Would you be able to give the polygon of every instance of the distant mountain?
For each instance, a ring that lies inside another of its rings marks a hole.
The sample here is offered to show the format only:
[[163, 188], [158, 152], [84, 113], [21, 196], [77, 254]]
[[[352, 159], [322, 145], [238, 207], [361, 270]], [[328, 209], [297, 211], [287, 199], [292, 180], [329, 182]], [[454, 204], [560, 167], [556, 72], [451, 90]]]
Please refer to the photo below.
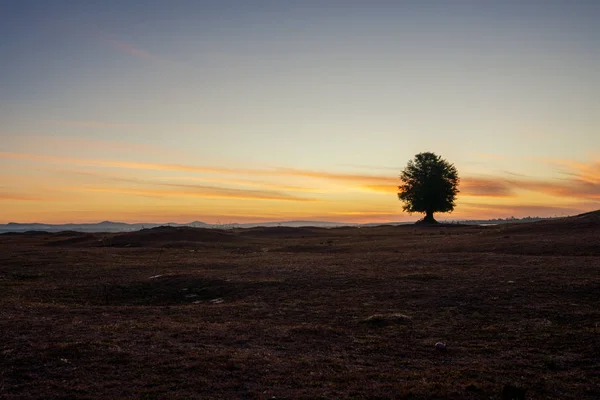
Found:
[[234, 228], [248, 228], [262, 226], [272, 227], [275, 226], [300, 227], [304, 226], [327, 227], [333, 227], [354, 225], [341, 223], [321, 221], [287, 221], [262, 223], [230, 224], [209, 224], [199, 221], [195, 221], [183, 224], [175, 223], [138, 223], [130, 224], [121, 222], [103, 221], [98, 223], [82, 224], [54, 224], [32, 223], [19, 223], [13, 222], [3, 225], [0, 224], [0, 233], [15, 232], [41, 231], [52, 232], [70, 231], [87, 232], [128, 232], [163, 226], [181, 227], [185, 226], [199, 228], [233, 229]]
[[31, 223], [18, 223], [12, 222], [5, 225], [0, 225], [0, 233], [13, 232], [41, 231], [52, 232], [68, 231], [89, 232], [124, 232], [135, 231], [147, 228], [152, 228], [165, 225], [178, 226], [209, 227], [212, 226], [202, 222], [196, 221], [190, 224], [170, 224], [148, 223], [143, 223], [129, 224], [120, 222], [104, 221], [99, 223], [81, 224], [53, 224]]
[[[366, 227], [384, 225], [402, 225], [411, 224], [414, 222], [398, 222], [376, 223], [359, 224], [324, 221], [315, 221], [294, 220], [290, 221], [280, 221], [257, 223], [208, 224], [200, 221], [195, 221], [183, 224], [175, 223], [138, 223], [130, 224], [121, 222], [103, 221], [98, 223], [82, 224], [54, 224], [32, 223], [21, 223], [11, 222], [5, 225], [0, 224], [0, 233], [15, 232], [41, 231], [52, 232], [70, 231], [87, 232], [128, 232], [157, 227], [162, 226], [208, 228], [224, 229], [285, 226], [286, 227], [305, 227], [309, 226], [313, 227], [332, 228], [346, 226]], [[530, 222], [542, 220], [555, 219], [555, 218], [528, 217], [520, 219], [512, 217], [507, 219], [473, 220], [439, 221], [449, 223], [476, 224], [476, 225]]]

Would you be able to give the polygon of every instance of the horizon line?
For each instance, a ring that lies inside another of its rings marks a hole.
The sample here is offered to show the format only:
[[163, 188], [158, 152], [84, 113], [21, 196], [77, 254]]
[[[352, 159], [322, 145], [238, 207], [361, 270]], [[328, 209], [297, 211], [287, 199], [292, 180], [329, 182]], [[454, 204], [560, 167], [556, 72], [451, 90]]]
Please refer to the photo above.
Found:
[[[354, 225], [370, 225], [375, 224], [379, 225], [394, 224], [411, 224], [419, 221], [419, 219], [412, 221], [389, 221], [379, 222], [375, 221], [371, 222], [353, 222], [339, 221], [317, 220], [292, 219], [290, 220], [274, 220], [251, 222], [246, 222], [210, 223], [199, 220], [184, 222], [176, 222], [172, 221], [166, 222], [129, 222], [105, 220], [94, 222], [72, 222], [56, 223], [34, 222], [17, 222], [13, 221], [0, 224], [1, 225], [46, 225], [50, 226], [73, 225], [97, 225], [105, 223], [132, 225], [157, 225], [164, 226], [173, 224], [176, 225], [190, 225], [196, 223], [200, 223], [212, 226], [273, 224], [276, 223], [320, 223]], [[546, 217], [537, 216], [515, 217], [515, 216], [479, 219], [475, 218], [445, 219], [440, 219], [437, 221], [446, 222], [481, 221], [537, 219], [549, 219], [566, 218], [579, 215], [578, 213], [573, 215], [550, 216]]]

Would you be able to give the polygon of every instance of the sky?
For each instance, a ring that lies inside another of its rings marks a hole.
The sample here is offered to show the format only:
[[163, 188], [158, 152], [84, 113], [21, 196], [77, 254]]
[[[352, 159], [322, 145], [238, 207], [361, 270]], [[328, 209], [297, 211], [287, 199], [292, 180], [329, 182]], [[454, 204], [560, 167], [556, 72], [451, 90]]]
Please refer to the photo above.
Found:
[[0, 8], [0, 222], [184, 222], [198, 220], [213, 223], [307, 220], [355, 222], [411, 221], [421, 217], [404, 213], [396, 194], [400, 171], [415, 154], [431, 150], [456, 166], [462, 181], [455, 211], [435, 218], [449, 220], [572, 215], [600, 208], [600, 2], [593, 0], [453, 1], [203, 0], [4, 0]]

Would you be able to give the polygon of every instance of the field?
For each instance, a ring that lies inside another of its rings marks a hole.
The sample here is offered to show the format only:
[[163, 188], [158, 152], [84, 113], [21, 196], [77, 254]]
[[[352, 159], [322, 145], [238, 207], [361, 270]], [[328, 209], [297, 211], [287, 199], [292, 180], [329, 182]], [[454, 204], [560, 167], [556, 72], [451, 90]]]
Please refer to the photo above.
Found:
[[[186, 228], [159, 228], [124, 234], [38, 233], [0, 235], [0, 398], [114, 399], [118, 398], [227, 399], [319, 398], [500, 399], [506, 384], [527, 390], [526, 399], [600, 399], [600, 214], [592, 213], [568, 219], [487, 227], [451, 225], [321, 229], [317, 228], [260, 228], [226, 231]], [[446, 343], [446, 350], [436, 350], [436, 342]]]

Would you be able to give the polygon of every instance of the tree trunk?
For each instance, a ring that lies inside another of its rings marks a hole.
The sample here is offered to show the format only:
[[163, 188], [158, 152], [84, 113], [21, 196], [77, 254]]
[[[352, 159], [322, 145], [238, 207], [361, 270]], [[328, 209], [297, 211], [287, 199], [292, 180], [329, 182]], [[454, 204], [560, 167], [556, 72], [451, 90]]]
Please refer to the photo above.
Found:
[[435, 223], [438, 222], [434, 219], [433, 214], [434, 214], [433, 211], [428, 210], [427, 209], [425, 218], [423, 220], [424, 223]]

